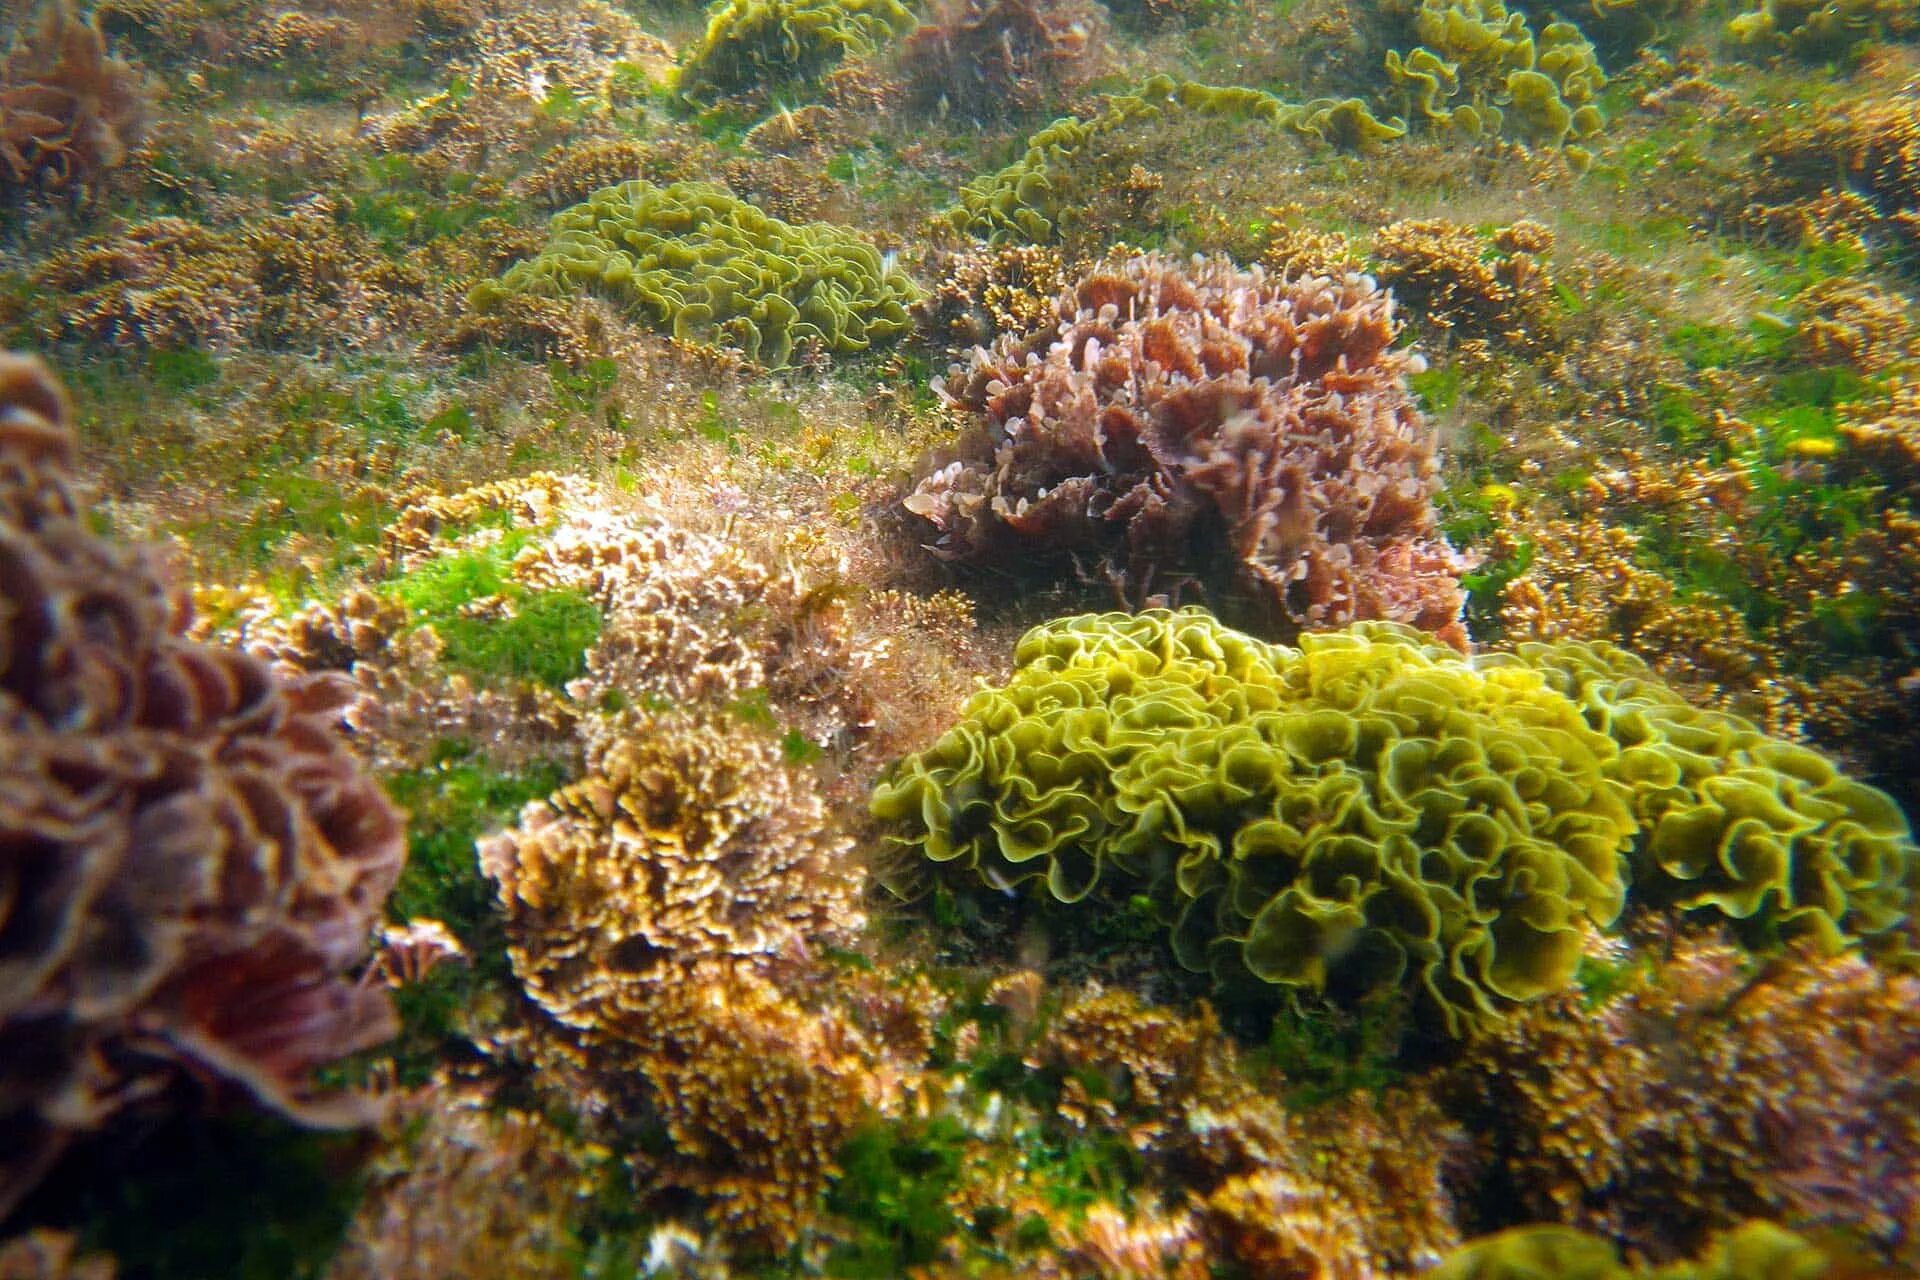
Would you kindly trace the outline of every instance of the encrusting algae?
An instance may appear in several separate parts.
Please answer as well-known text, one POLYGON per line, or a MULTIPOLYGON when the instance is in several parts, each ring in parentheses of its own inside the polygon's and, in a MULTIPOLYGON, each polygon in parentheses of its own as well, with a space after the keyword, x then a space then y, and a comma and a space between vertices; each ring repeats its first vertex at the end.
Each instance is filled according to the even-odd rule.
POLYGON ((37 0, 1 7, 0 520, 0 1279, 1098 1277, 1104 1280, 1862 1280, 1920 1274, 1920 772, 1919 20, 1894 0, 712 0, 37 0))

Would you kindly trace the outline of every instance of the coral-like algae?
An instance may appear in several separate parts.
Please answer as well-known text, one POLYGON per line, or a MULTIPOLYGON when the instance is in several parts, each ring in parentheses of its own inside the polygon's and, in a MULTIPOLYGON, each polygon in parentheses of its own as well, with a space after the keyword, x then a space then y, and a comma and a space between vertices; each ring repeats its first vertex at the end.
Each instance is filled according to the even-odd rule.
POLYGON ((784 987, 801 992, 809 947, 848 941, 859 928, 858 884, 844 838, 825 832, 820 796, 766 734, 737 720, 683 714, 622 717, 588 758, 586 779, 526 808, 519 827, 481 844, 481 864, 500 884, 515 972, 546 1017, 536 1030, 542 1063, 614 1093, 607 1107, 652 1107, 665 1125, 674 1156, 656 1177, 714 1200, 716 1216, 782 1249, 797 1237, 806 1206, 823 1191, 839 1149, 877 1101, 859 1064, 876 1053, 838 1014, 807 1010, 784 987))
POLYGON ((793 226, 713 186, 681 182, 661 187, 637 179, 602 191, 551 219, 549 244, 539 255, 474 288, 469 298, 482 312, 523 294, 563 298, 583 292, 602 292, 680 340, 735 348, 765 367, 783 368, 796 353, 811 348, 838 354, 867 350, 905 331, 911 322, 907 307, 918 297, 917 287, 866 239, 847 229, 822 223, 793 226))
POLYGON ((122 60, 108 56, 99 26, 75 18, 65 0, 49 0, 36 29, 23 33, 0 63, 0 198, 27 192, 81 193, 122 162, 146 135, 151 109, 140 76, 122 60))
POLYGON ((0 755, 7 777, 0 813, 0 1215, 10 1210, 77 1136, 103 1126, 121 1109, 187 1077, 313 1125, 360 1123, 373 1113, 367 1098, 320 1093, 309 1078, 312 1069, 388 1038, 395 1024, 385 991, 354 978, 405 851, 401 817, 349 754, 336 726, 352 689, 331 675, 282 682, 252 656, 187 640, 188 606, 149 550, 116 546, 92 532, 74 493, 75 446, 63 393, 37 361, 0 356, 0 755))
POLYGON ((1243 972, 1278 986, 1354 996, 1404 985, 1456 1035, 1497 1022, 1517 1005, 1569 985, 1590 931, 1613 923, 1631 886, 1639 903, 1728 917, 1758 943, 1799 934, 1830 950, 1855 937, 1898 955, 1912 955, 1911 906, 1920 889, 1920 859, 1897 809, 1885 794, 1842 777, 1822 755, 1766 736, 1739 718, 1692 709, 1610 645, 1535 645, 1470 661, 1406 629, 1378 623, 1301 637, 1299 650, 1265 644, 1187 610, 1075 617, 1034 629, 1018 645, 1012 681, 974 697, 958 726, 927 751, 903 761, 874 791, 873 813, 907 825, 894 842, 965 878, 1003 889, 1037 879, 1059 903, 1146 891, 1162 906, 1179 960, 1224 978, 1243 972))
POLYGON ((1824 221, 1818 211, 1821 205, 1836 204, 1851 210, 1852 218, 1914 255, 1920 252, 1920 81, 1911 81, 1890 93, 1819 110, 1809 122, 1784 129, 1764 141, 1756 152, 1761 203, 1748 216, 1805 228, 1808 235, 1824 221))
POLYGON ((1600 1234, 1641 1255, 1671 1256, 1757 1215, 1797 1225, 1847 1224, 1850 1239, 1880 1256, 1882 1268, 1860 1274, 1912 1275, 1920 1264, 1920 1096, 1920 975, 1895 971, 1856 952, 1826 958, 1801 945, 1762 960, 1706 931, 1660 931, 1616 993, 1571 991, 1530 1006, 1472 1047, 1434 1086, 1460 1121, 1488 1139, 1493 1162, 1513 1191, 1509 1221, 1555 1222, 1600 1234))
POLYGON ((1370 617, 1410 623, 1461 643, 1459 562, 1439 536, 1430 500, 1435 483, 1432 431, 1413 407, 1404 376, 1417 359, 1390 348, 1396 334, 1390 298, 1359 275, 1286 281, 1216 260, 1181 266, 1149 255, 1097 270, 1058 296, 1055 323, 1004 338, 955 371, 944 390, 956 404, 982 413, 984 430, 962 444, 960 458, 931 470, 905 505, 937 528, 936 555, 966 563, 1000 565, 1031 556, 1103 558, 1110 577, 1140 599, 1178 590, 1189 580, 1220 587, 1262 627, 1282 632, 1370 617))
POLYGON ((1535 222, 1523 221, 1495 229, 1490 236, 1447 218, 1397 220, 1376 232, 1372 255, 1378 277, 1410 311, 1431 327, 1467 338, 1497 338, 1520 350, 1550 339, 1555 298, 1551 280, 1541 261, 1553 246, 1553 233, 1535 222))

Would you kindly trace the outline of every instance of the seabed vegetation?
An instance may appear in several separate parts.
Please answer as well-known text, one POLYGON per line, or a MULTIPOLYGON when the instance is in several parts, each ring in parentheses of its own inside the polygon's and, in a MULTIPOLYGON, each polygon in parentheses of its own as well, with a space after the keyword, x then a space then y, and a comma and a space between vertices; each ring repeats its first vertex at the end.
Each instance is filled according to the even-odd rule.
POLYGON ((1117 1280, 1844 1280, 1920 1275, 1920 141, 1920 9, 1907 0, 719 0, 13 0, 0 17, 0 1270, 3 1280, 635 1280, 639 1277, 1099 1277, 1117 1280))

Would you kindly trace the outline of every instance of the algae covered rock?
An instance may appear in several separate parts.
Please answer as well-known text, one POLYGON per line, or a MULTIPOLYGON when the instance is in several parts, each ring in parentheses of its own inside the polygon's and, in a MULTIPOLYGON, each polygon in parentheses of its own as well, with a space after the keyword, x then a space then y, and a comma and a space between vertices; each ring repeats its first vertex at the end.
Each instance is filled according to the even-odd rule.
POLYGON ((896 0, 720 0, 709 9, 707 30, 686 56, 676 81, 679 90, 693 100, 722 97, 758 89, 780 89, 810 83, 849 56, 868 56, 917 24, 911 12, 896 0))
MULTIPOLYGON (((1169 924, 1174 955, 1191 968, 1349 999, 1399 987, 1459 1036, 1570 983, 1592 931, 1613 923, 1631 891, 1649 906, 1722 914, 1758 940, 1795 932, 1834 946, 1853 936, 1908 949, 1920 860, 1898 811, 1884 794, 1842 778, 1824 756, 1768 737, 1737 718, 1692 709, 1647 676, 1637 660, 1603 644, 1529 645, 1516 654, 1466 658, 1401 625, 1374 623, 1301 636, 1298 649, 1264 643, 1192 609, 1073 617, 1036 628, 1018 643, 1012 680, 974 696, 958 725, 926 751, 901 762, 874 791, 872 813, 902 825, 895 844, 925 856, 935 874, 1003 890, 1032 882, 1062 904, 1146 893, 1169 924)), ((909 860, 899 888, 925 869, 909 860)))
POLYGON ((1613 921, 1624 900, 1623 856, 1635 826, 1622 790, 1606 776, 1616 748, 1535 672, 1513 665, 1486 672, 1412 629, 1378 622, 1303 637, 1298 649, 1264 643, 1191 610, 1073 617, 1034 629, 1018 644, 1013 680, 975 695, 960 724, 926 752, 903 761, 874 793, 873 813, 906 824, 898 842, 997 888, 1038 880, 1057 901, 1075 903, 1101 890, 1151 893, 1169 922, 1178 959, 1224 978, 1244 973, 1280 986, 1351 996, 1406 986, 1457 1035, 1571 981, 1588 929, 1613 921))
POLYGON ((550 220, 551 238, 543 252, 472 290, 469 302, 483 313, 515 295, 565 298, 587 292, 602 293, 682 341, 734 348, 769 369, 787 366, 796 348, 811 345, 835 354, 864 351, 907 330, 918 289, 905 274, 889 265, 872 243, 849 229, 823 223, 791 225, 713 186, 691 182, 657 186, 637 179, 599 192, 550 220))

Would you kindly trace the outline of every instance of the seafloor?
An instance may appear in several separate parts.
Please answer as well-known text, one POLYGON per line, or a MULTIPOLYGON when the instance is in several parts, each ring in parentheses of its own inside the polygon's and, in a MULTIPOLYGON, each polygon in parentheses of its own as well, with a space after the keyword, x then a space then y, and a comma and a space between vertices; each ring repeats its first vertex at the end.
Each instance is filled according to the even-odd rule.
POLYGON ((1920 1275, 1920 655, 1920 6, 1902 0, 797 0, 72 0, 3 0, 1 36, 0 356, 0 1278, 992 1276, 1764 1280, 1920 1275))

